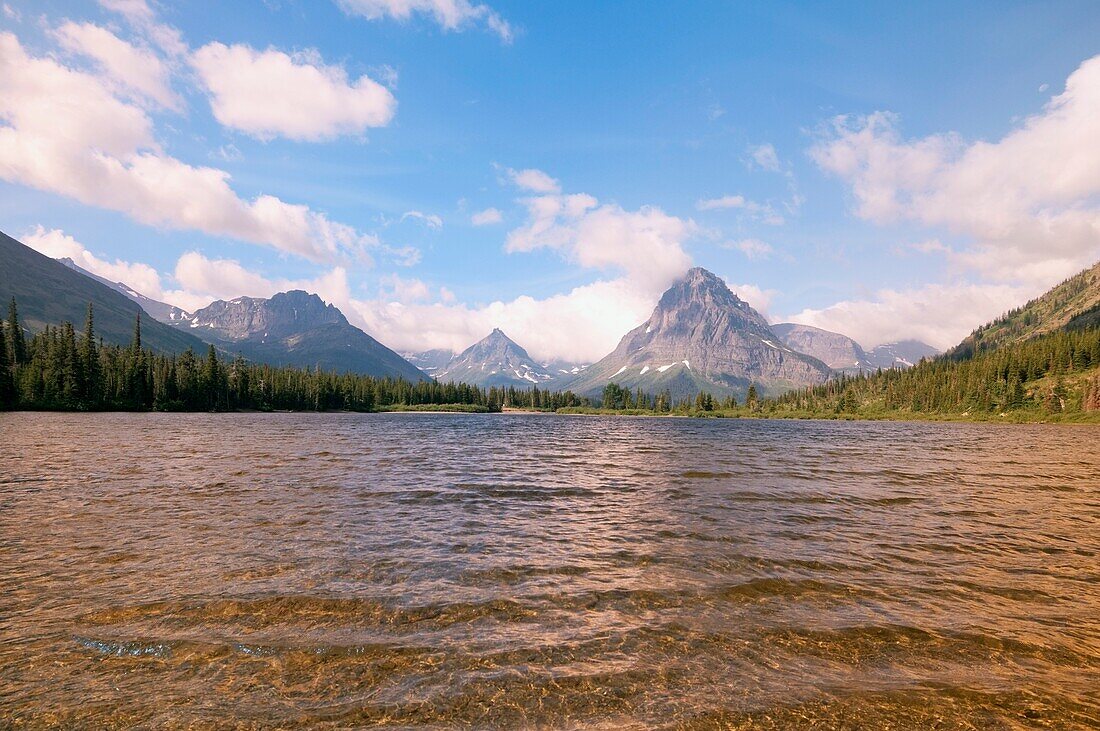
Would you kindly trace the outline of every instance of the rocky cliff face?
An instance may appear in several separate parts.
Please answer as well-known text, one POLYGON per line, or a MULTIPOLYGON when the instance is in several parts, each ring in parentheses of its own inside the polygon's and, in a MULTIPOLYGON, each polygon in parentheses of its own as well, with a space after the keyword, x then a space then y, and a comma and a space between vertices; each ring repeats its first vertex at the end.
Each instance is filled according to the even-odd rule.
POLYGON ((695 268, 665 292, 648 321, 625 335, 615 350, 566 386, 579 393, 592 394, 600 392, 610 380, 629 388, 639 387, 652 393, 667 388, 675 397, 690 396, 702 389, 716 395, 733 394, 742 397, 752 383, 763 393, 776 393, 826 380, 832 372, 824 363, 786 346, 760 314, 734 294, 719 277, 704 269, 695 268))
POLYGON ((784 344, 797 351, 811 356, 823 362, 833 370, 851 372, 874 370, 867 354, 857 342, 844 335, 805 325, 790 323, 772 325, 772 330, 777 334, 784 344))
POLYGON ((358 328, 354 327, 334 305, 326 305, 317 295, 296 290, 277 294, 269 299, 242 297, 229 301, 217 301, 174 324, 178 328, 185 329, 233 354, 238 353, 251 360, 277 365, 305 367, 418 381, 426 379, 425 374, 358 328))
POLYGON ((462 382, 483 386, 505 386, 528 387, 545 384, 553 379, 553 374, 533 360, 524 349, 509 338, 500 329, 494 329, 489 335, 453 358, 447 365, 441 368, 433 375, 437 380, 462 382))

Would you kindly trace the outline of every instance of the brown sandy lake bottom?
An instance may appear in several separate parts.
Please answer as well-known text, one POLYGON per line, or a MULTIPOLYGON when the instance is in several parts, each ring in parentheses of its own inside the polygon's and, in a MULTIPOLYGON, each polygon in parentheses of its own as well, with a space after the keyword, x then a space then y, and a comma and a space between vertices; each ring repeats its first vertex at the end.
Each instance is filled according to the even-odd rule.
POLYGON ((0 414, 0 728, 271 728, 1100 729, 1100 428, 1084 426, 793 422, 491 415, 215 414, 0 414))

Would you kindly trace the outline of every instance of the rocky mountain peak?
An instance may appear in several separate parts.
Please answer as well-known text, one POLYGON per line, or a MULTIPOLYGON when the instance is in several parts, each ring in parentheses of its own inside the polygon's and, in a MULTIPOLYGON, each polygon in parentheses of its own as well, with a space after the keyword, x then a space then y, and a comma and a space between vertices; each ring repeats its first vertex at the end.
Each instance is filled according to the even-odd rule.
POLYGON ((702 268, 693 268, 664 293, 647 321, 624 336, 615 350, 568 385, 581 393, 599 393, 608 382, 613 380, 623 386, 638 387, 652 391, 667 388, 676 396, 688 396, 702 389, 715 393, 744 393, 750 384, 771 392, 825 381, 831 373, 826 365, 785 345, 759 313, 733 293, 721 278, 702 268))
POLYGON ((554 377, 550 371, 536 363, 524 349, 512 340, 500 328, 494 328, 491 333, 459 354, 433 375, 437 380, 457 381, 480 385, 507 385, 528 386, 546 383, 554 377))
POLYGON ((220 337, 231 340, 238 340, 257 336, 263 338, 280 338, 291 334, 326 325, 348 325, 346 318, 335 306, 325 304, 319 296, 298 289, 273 295, 270 299, 247 297, 239 297, 229 301, 219 300, 195 312, 188 323, 191 328, 207 328, 217 331, 220 337))

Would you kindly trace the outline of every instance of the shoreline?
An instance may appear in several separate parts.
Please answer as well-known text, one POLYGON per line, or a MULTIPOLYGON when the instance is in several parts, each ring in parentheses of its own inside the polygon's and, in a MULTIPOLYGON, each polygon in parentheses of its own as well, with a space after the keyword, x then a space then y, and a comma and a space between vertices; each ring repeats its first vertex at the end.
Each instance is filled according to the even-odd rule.
POLYGON ((363 415, 384 414, 419 414, 477 416, 552 416, 589 418, 602 417, 659 419, 790 421, 807 422, 825 422, 954 423, 1016 425, 1065 425, 1100 426, 1100 412, 1076 412, 1065 417, 1043 418, 1025 418, 1024 414, 1005 413, 982 418, 966 415, 933 413, 919 414, 847 415, 785 415, 781 414, 709 412, 699 413, 664 413, 624 412, 596 410, 569 410, 551 411, 508 407, 499 412, 479 410, 434 408, 406 408, 369 411, 345 410, 266 410, 246 409, 226 411, 152 411, 111 410, 95 411, 67 410, 20 410, 0 411, 0 418, 5 414, 71 414, 94 415, 123 414, 273 414, 359 414, 363 415))

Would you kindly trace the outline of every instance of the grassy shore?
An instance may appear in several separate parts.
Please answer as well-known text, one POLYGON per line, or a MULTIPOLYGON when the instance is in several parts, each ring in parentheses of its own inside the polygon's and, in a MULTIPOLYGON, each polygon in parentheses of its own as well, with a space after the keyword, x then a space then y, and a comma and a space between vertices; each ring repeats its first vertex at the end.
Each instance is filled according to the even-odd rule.
POLYGON ((381 413, 404 412, 425 412, 448 413, 490 413, 490 409, 486 406, 471 404, 417 404, 413 405, 403 404, 396 404, 377 408, 375 411, 381 413))
MULTIPOLYGON (((1007 412, 983 413, 943 413, 872 409, 863 409, 852 412, 826 412, 737 408, 707 411, 697 410, 676 410, 669 412, 657 412, 641 409, 608 409, 589 407, 560 408, 556 413, 571 415, 641 416, 661 418, 673 417, 690 418, 745 418, 768 419, 868 421, 916 421, 990 423, 1071 423, 1100 424, 1100 411, 1052 413, 1040 410, 1016 410, 1007 412)), ((523 409, 510 409, 514 411, 523 411, 523 409)))

